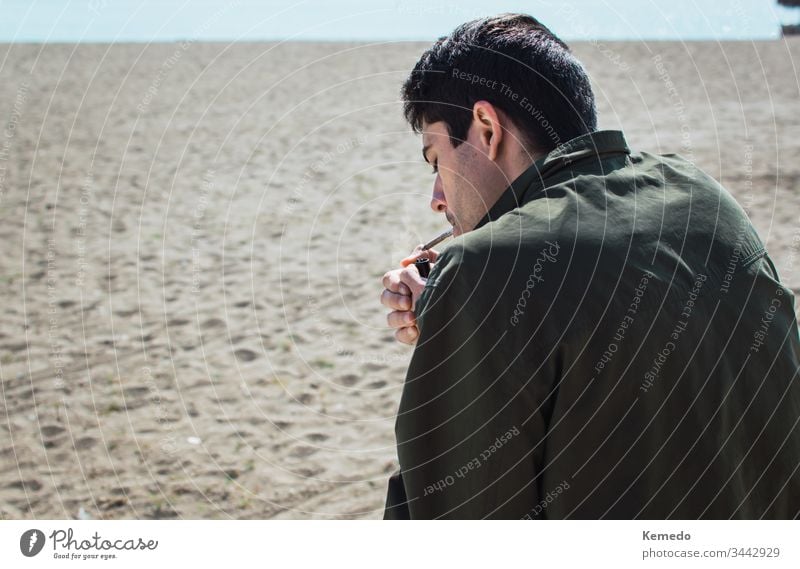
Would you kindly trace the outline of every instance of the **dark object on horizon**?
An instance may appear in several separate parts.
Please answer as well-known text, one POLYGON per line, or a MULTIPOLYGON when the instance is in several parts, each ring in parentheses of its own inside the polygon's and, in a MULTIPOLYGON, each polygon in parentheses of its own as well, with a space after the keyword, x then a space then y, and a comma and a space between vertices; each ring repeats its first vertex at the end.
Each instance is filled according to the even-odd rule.
MULTIPOLYGON (((796 35, 800 35, 800 24, 783 24, 782 27, 782 35, 785 36, 796 35)), ((783 6, 790 7, 800 7, 800 0, 778 0, 778 4, 783 6)))

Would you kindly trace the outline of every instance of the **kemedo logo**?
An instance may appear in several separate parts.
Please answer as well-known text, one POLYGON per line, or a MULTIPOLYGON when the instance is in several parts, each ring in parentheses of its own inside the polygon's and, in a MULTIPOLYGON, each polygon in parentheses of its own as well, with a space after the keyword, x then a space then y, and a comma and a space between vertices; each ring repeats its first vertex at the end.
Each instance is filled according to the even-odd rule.
POLYGON ((40 553, 45 543, 45 534, 41 531, 37 529, 30 529, 23 533, 20 539, 20 549, 23 555, 27 557, 32 557, 40 553))

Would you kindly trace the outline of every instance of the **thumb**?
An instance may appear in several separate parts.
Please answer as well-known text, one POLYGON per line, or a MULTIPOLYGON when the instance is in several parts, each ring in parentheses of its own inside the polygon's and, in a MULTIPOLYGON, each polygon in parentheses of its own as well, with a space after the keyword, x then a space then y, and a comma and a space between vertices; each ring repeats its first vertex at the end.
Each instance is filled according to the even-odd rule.
POLYGON ((425 250, 421 249, 421 245, 418 245, 412 254, 408 256, 401 261, 401 266, 405 267, 409 265, 414 263, 417 259, 424 258, 428 258, 432 262, 436 262, 439 255, 439 252, 433 249, 425 250))

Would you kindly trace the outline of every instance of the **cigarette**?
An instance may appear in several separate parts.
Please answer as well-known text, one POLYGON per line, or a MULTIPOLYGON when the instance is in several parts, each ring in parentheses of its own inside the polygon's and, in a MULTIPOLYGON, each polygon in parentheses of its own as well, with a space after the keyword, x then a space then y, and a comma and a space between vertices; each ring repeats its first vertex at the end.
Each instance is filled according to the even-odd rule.
POLYGON ((430 241, 423 245, 423 250, 428 250, 443 241, 449 237, 453 234, 453 230, 454 229, 450 228, 430 241))

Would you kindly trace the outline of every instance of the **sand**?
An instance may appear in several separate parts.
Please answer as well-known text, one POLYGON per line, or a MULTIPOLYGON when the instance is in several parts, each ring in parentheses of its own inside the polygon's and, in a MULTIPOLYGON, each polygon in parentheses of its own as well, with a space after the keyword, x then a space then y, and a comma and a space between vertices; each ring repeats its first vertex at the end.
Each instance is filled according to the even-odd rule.
MULTIPOLYGON (((420 143, 401 119, 398 89, 424 44, 207 44, 190 42, 152 45, 0 45, 0 287, 3 301, 0 322, 0 518, 380 518, 388 475, 396 466, 393 425, 410 348, 395 343, 379 302, 380 277, 418 243, 437 234, 445 224, 428 210, 431 170, 421 162, 420 143)), ((585 43, 573 45, 595 81, 601 128, 623 128, 633 149, 686 155, 722 182, 747 210, 789 287, 800 292, 800 140, 800 84, 795 64, 799 41, 747 43, 585 43)))

